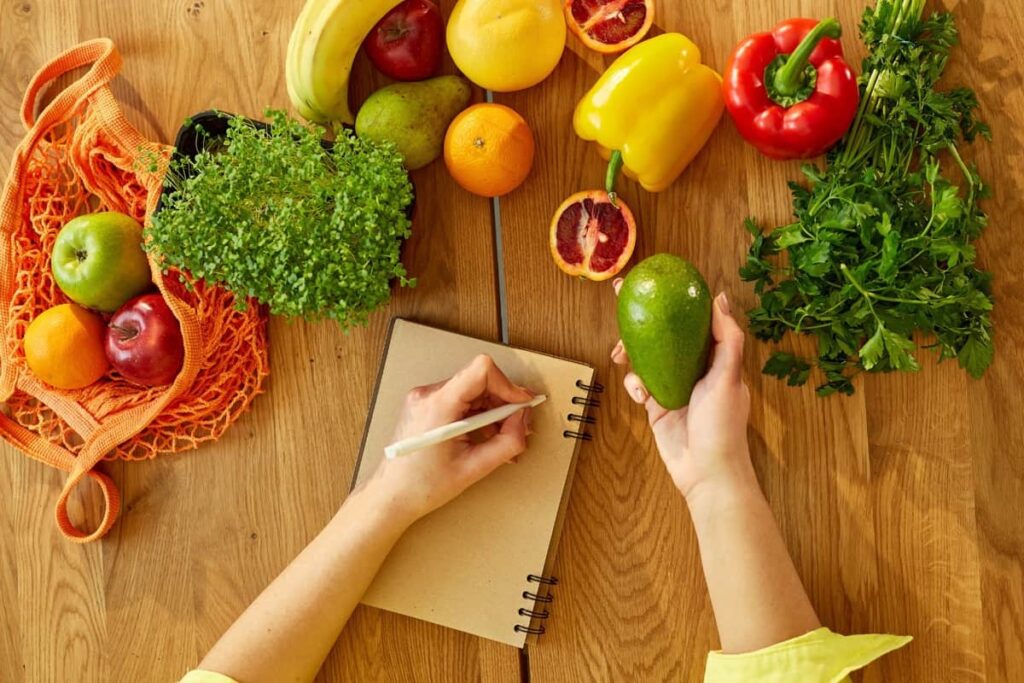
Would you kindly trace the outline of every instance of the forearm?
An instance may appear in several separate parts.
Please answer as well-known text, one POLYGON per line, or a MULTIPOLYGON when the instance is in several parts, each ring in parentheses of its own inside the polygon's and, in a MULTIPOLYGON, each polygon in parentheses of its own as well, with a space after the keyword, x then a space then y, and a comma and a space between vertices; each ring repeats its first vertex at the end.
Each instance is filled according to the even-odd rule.
POLYGON ((770 509, 751 470, 748 475, 714 488, 698 491, 688 500, 699 543, 703 567, 723 649, 727 653, 749 652, 798 636, 819 627, 820 623, 797 573, 770 509))
POLYGON ((202 661, 200 668, 224 674, 244 683, 306 681, 313 679, 350 616, 389 552, 406 527, 408 522, 387 512, 387 502, 371 488, 365 488, 350 497, 327 526, 252 604, 231 627, 202 661))

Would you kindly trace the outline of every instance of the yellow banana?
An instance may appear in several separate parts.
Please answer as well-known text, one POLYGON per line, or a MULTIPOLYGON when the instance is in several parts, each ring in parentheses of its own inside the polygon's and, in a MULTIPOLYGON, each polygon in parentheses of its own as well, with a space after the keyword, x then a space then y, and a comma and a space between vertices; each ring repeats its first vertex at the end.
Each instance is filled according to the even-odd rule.
POLYGON ((311 113, 322 115, 324 120, 354 123, 354 117, 348 105, 348 85, 352 64, 365 37, 382 17, 398 4, 401 0, 307 0, 307 7, 314 5, 299 39, 295 70, 296 92, 311 113))
POLYGON ((286 55, 286 84, 289 97, 293 105, 300 115, 308 120, 320 122, 326 121, 326 117, 323 113, 318 111, 309 103, 308 90, 300 78, 299 65, 299 58, 303 43, 310 30, 309 26, 312 20, 329 0, 308 0, 303 7, 296 21, 288 43, 286 55))

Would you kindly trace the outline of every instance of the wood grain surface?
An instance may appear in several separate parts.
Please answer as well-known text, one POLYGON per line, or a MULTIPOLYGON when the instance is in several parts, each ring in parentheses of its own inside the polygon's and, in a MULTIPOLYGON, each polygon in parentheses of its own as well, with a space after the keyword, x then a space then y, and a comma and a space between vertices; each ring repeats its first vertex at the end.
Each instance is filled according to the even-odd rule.
MULTIPOLYGON (((2 446, 0 474, 0 681, 172 681, 194 664, 245 606, 327 520, 347 492, 388 318, 397 313, 479 337, 497 339, 499 318, 491 205, 454 187, 441 163, 416 174, 419 212, 403 257, 421 286, 401 292, 368 328, 344 334, 333 325, 271 321, 272 376, 266 392, 220 442, 182 456, 108 467, 125 497, 121 521, 104 541, 80 548, 61 540, 51 516, 63 476, 2 446)), ((995 273, 997 360, 983 381, 969 381, 955 365, 927 363, 917 376, 868 377, 853 398, 817 399, 811 389, 791 389, 758 373, 770 347, 749 343, 746 374, 753 393, 754 464, 822 621, 839 632, 882 630, 915 635, 915 642, 865 672, 863 681, 1013 681, 1024 675, 1024 351, 1024 256, 1014 225, 1024 210, 1024 20, 1011 2, 944 2, 955 11, 963 35, 947 80, 975 85, 996 140, 969 152, 994 187, 990 228, 978 246, 984 263, 995 273)), ((571 192, 601 185, 604 164, 571 130, 571 110, 608 62, 571 41, 554 76, 530 91, 495 97, 526 115, 539 142, 536 167, 526 186, 500 201, 511 342, 593 363, 607 385, 595 441, 582 450, 557 561, 558 587, 548 634, 529 647, 527 672, 514 649, 368 608, 359 609, 322 672, 322 681, 564 681, 698 681, 716 636, 687 512, 661 465, 641 412, 629 401, 607 356, 617 336, 612 287, 567 279, 551 264, 546 239, 551 212, 571 192)), ((184 116, 213 106, 258 117, 265 106, 284 106, 283 51, 301 0, 0 0, 0 162, 5 170, 22 134, 16 106, 31 75, 44 61, 79 40, 109 35, 126 59, 113 88, 130 118, 146 135, 169 143, 184 116)), ((677 252, 700 266, 714 290, 726 290, 739 311, 753 304, 752 292, 736 275, 748 242, 740 222, 749 213, 778 224, 790 213, 785 181, 797 177, 797 165, 762 159, 725 119, 704 151, 670 190, 654 196, 627 182, 621 188, 641 224, 637 258, 661 251, 677 252)), ((857 53, 852 31, 863 4, 823 0, 661 2, 655 31, 682 31, 701 46, 707 62, 720 71, 734 42, 785 17, 838 15, 848 29, 847 48, 857 53)), ((357 101, 383 82, 361 58, 353 87, 357 101)), ((87 488, 76 497, 73 516, 95 520, 100 496, 87 488)))
MULTIPOLYGON (((859 383, 854 398, 818 399, 811 388, 793 389, 758 373, 771 348, 756 342, 748 343, 747 376, 753 395, 752 445, 756 468, 822 622, 841 632, 885 631, 914 634, 915 642, 866 671, 863 681, 1011 681, 1024 676, 1024 594, 1021 575, 1024 558, 1024 470, 1020 414, 1024 358, 1020 351, 1022 251, 1013 226, 1021 210, 1023 137, 1020 131, 1024 77, 1020 15, 1004 2, 953 3, 964 42, 950 68, 948 82, 968 82, 977 88, 997 142, 970 152, 995 188, 996 198, 988 203, 992 226, 980 244, 983 260, 996 274, 998 358, 984 382, 972 382, 955 365, 928 363, 918 375, 877 377, 859 383)), ((569 355, 598 365, 608 387, 595 443, 582 451, 555 572, 561 580, 547 635, 529 652, 533 680, 700 680, 706 652, 717 643, 688 516, 661 465, 640 408, 633 406, 619 384, 623 374, 606 360, 616 337, 612 286, 572 281, 547 264, 547 225, 555 207, 572 192, 602 186, 604 165, 595 150, 572 135, 573 107, 609 62, 573 42, 554 77, 534 90, 495 98, 521 111, 538 134, 538 163, 525 188, 501 201, 511 342, 569 355)), ((641 226, 636 259, 663 251, 677 252, 697 264, 715 291, 727 290, 735 309, 749 309, 755 298, 736 273, 748 243, 740 222, 752 214, 775 226, 786 222, 791 210, 785 182, 798 176, 798 164, 767 161, 743 142, 727 119, 681 179, 667 191, 653 196, 628 181, 620 188, 641 226)), ((803 1, 660 2, 655 31, 681 31, 696 41, 708 63, 721 71, 734 43, 789 16, 838 16, 847 29, 855 27, 864 3, 803 1)), ((845 43, 859 61, 858 44, 849 30, 845 43)))
MULTIPOLYGON (((125 505, 119 523, 104 541, 80 548, 60 539, 51 510, 63 476, 4 448, 0 463, 0 529, 4 538, 0 560, 0 681, 173 681, 196 663, 241 611, 327 521, 348 491, 389 318, 395 313, 483 338, 498 339, 491 202, 471 197, 451 183, 442 164, 414 175, 419 193, 413 235, 402 255, 419 287, 398 293, 389 309, 376 314, 370 327, 345 334, 335 325, 271 320, 271 380, 252 410, 216 444, 185 455, 107 467, 120 486, 125 505)), ((0 91, 6 104, 0 108, 0 153, 5 170, 22 131, 16 108, 29 77, 46 60, 80 40, 107 35, 118 45, 126 65, 113 87, 128 116, 145 134, 169 143, 186 115, 212 107, 259 117, 266 106, 287 106, 283 69, 284 48, 302 0, 269 2, 205 1, 111 2, 107 0, 4 0, 0 6, 0 91)), ((398 681, 511 681, 520 678, 516 651, 457 632, 361 607, 322 671, 321 680, 398 681)), ((360 59, 352 89, 357 102, 379 85, 368 63, 360 59)), ((86 490, 80 506, 95 511, 97 494, 86 490)))

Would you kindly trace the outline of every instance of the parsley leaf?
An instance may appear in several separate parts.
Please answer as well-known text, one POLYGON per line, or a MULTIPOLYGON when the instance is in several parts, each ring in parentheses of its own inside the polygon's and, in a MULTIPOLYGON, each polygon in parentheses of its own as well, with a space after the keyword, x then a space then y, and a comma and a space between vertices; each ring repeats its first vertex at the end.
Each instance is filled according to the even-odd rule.
POLYGON ((992 342, 988 335, 970 335, 958 354, 959 365, 975 378, 980 378, 993 360, 994 350, 992 342))
POLYGON ((861 347, 859 354, 860 363, 865 370, 870 370, 877 366, 885 351, 885 328, 884 324, 879 324, 871 338, 861 347))
POLYGON ((805 384, 808 380, 812 365, 792 354, 781 352, 776 352, 769 358, 764 367, 764 373, 786 380, 790 386, 797 386, 805 384))

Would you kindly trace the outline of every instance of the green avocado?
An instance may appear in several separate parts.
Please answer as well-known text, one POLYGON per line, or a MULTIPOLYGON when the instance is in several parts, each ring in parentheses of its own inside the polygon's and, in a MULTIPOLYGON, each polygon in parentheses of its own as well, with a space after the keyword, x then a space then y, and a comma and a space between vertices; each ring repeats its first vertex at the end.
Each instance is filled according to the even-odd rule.
POLYGON ((443 76, 419 82, 401 82, 384 87, 372 94, 361 107, 355 120, 355 129, 358 137, 379 142, 393 142, 403 157, 407 169, 414 170, 426 166, 441 155, 445 135, 450 123, 469 103, 472 93, 470 83, 459 76, 443 76))
POLYGON ((617 318, 621 337, 633 368, 657 402, 666 409, 674 410, 688 405, 694 385, 705 372, 710 344, 711 299, 708 287, 701 273, 689 262, 675 255, 663 253, 649 257, 633 268, 625 279, 618 298, 617 318))

